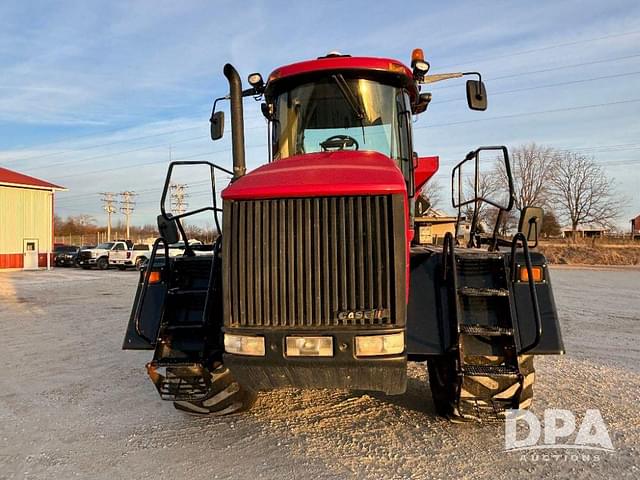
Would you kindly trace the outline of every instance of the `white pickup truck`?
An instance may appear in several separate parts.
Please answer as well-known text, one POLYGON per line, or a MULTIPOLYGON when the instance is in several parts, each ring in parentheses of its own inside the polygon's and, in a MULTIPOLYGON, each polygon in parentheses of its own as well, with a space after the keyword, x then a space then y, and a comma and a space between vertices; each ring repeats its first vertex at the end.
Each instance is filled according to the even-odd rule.
POLYGON ((131 249, 115 249, 109 252, 109 265, 114 266, 121 270, 131 267, 135 267, 139 271, 142 266, 149 258, 151 254, 152 246, 145 244, 134 244, 131 249))
POLYGON ((95 248, 81 250, 78 254, 78 265, 85 269, 89 269, 93 267, 104 270, 109 268, 109 257, 115 252, 129 250, 132 245, 131 242, 123 241, 116 241, 112 242, 107 242, 99 244, 95 248))

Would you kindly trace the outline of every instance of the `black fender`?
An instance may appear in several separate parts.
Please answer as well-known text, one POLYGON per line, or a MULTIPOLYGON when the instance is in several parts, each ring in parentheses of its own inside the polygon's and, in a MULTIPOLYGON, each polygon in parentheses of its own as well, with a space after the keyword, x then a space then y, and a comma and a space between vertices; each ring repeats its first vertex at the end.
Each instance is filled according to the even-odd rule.
POLYGON ((449 317, 447 313, 448 309, 446 290, 443 286, 441 280, 442 253, 425 247, 413 247, 411 251, 410 264, 410 288, 407 312, 406 335, 406 346, 408 355, 418 358, 422 355, 439 355, 445 353, 447 347, 451 342, 450 322, 442 321, 449 317))

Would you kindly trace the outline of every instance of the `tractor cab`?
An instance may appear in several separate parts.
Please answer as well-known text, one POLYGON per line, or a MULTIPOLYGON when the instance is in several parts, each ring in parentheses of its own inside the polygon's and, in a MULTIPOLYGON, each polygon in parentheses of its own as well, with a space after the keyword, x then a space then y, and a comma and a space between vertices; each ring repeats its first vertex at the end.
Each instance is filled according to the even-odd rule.
MULTIPOLYGON (((264 111, 272 126, 272 161, 308 153, 329 152, 340 150, 365 151, 376 151, 394 160, 402 170, 412 157, 411 140, 411 101, 407 84, 414 93, 415 86, 408 83, 406 78, 392 72, 367 69, 336 69, 321 69, 311 74, 298 74, 288 78, 270 82, 265 93, 266 107, 264 111)), ((319 59, 320 64, 332 59, 319 59)))

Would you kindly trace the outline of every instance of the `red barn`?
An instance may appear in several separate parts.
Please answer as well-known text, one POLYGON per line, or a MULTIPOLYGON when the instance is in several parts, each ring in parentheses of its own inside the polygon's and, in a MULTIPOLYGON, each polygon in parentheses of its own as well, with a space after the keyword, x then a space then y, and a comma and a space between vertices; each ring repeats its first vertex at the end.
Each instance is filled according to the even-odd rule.
POLYGON ((638 215, 638 216, 632 219, 631 220, 631 230, 632 238, 640 237, 640 215, 638 215))

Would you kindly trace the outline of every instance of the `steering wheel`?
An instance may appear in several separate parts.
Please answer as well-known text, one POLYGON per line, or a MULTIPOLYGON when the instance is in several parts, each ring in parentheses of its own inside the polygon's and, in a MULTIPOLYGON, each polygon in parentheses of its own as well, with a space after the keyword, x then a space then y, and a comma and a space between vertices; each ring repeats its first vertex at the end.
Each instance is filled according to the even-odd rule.
POLYGON ((319 144, 324 152, 331 150, 329 149, 343 150, 348 147, 354 147, 355 145, 355 150, 359 150, 359 145, 358 141, 354 138, 348 135, 335 135, 328 138, 324 141, 319 144))

